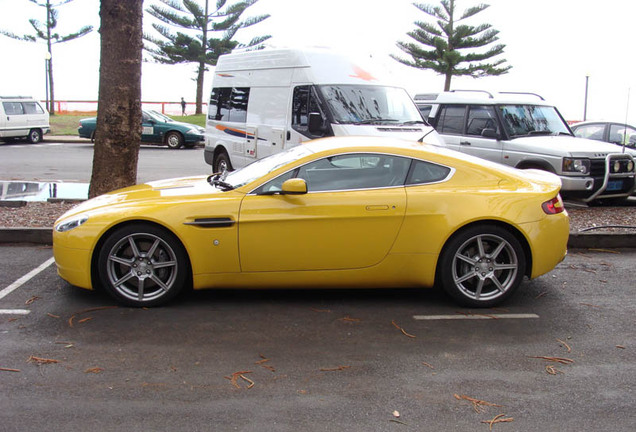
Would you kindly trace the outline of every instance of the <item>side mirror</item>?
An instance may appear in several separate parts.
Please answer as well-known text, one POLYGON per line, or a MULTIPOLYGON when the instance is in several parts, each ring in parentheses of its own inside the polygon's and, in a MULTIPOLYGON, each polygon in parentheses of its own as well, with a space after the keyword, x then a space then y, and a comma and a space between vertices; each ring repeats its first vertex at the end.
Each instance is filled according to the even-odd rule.
POLYGON ((486 128, 482 130, 481 136, 486 138, 490 138, 497 139, 499 138, 498 134, 496 130, 491 128, 486 128))
POLYGON ((313 135, 321 135, 325 132, 323 124, 323 119, 321 113, 309 113, 309 117, 308 126, 309 132, 313 135))
POLYGON ((293 178, 287 180, 283 182, 282 187, 281 194, 299 195, 307 193, 307 185, 305 180, 300 178, 293 178))

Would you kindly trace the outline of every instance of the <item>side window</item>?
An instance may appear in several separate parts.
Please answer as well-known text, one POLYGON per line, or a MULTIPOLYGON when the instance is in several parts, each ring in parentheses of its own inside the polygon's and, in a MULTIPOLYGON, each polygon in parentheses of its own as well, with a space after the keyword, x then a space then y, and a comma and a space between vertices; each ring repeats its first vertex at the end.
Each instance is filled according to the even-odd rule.
POLYGON ((24 114, 23 107, 21 103, 19 102, 3 102, 3 105, 5 112, 6 115, 19 115, 24 114))
POLYGON ((300 168, 297 177, 302 178, 306 181, 309 192, 326 191, 338 191, 390 187, 403 185, 410 166, 411 159, 397 156, 370 154, 348 154, 325 158, 308 164, 300 168))
POLYGON ((477 105, 469 107, 466 135, 481 136, 484 129, 489 129, 494 130, 499 134, 499 129, 494 107, 490 106, 479 106, 477 105))
POLYGON ((437 125, 437 132, 444 134, 452 134, 459 135, 463 133, 465 116, 466 106, 464 105, 449 105, 441 107, 440 111, 439 118, 437 125))
POLYGON ((208 119, 219 121, 246 122, 250 88, 247 87, 237 88, 224 87, 226 88, 213 88, 211 94, 208 112, 208 119))
POLYGON ((636 140, 636 130, 631 127, 623 125, 612 124, 610 127, 609 140, 610 142, 622 145, 624 144, 631 147, 634 147, 636 140))
POLYGON ((407 185, 424 184, 438 182, 442 181, 447 178, 451 171, 451 169, 447 167, 423 161, 415 160, 406 182, 407 185))
POLYGON ((27 114, 43 114, 44 112, 41 106, 36 102, 25 102, 23 103, 24 111, 27 114))
POLYGON ((577 128, 574 132, 575 136, 578 137, 602 141, 604 139, 604 135, 605 125, 599 124, 590 124, 592 125, 587 125, 577 128))
POLYGON ((287 180, 295 177, 297 170, 293 170, 281 175, 261 186, 254 191, 256 194, 261 195, 274 194, 282 190, 282 184, 287 180))
POLYGON ((423 119, 428 122, 429 116, 432 109, 432 105, 419 105, 417 106, 423 119))
MULTIPOLYGON (((322 115, 324 120, 324 115, 320 109, 319 102, 314 89, 308 85, 298 86, 294 88, 292 102, 292 128, 306 136, 311 137, 315 137, 315 135, 309 133, 309 113, 318 113, 322 115)), ((323 136, 324 134, 318 135, 323 136)))

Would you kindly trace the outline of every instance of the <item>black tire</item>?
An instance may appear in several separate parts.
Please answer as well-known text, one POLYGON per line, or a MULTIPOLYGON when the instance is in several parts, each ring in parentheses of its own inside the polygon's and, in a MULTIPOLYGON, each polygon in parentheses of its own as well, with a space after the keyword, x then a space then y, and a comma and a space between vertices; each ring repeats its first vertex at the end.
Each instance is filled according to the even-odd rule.
POLYGON ((225 171, 232 171, 233 169, 229 157, 225 151, 221 151, 214 159, 213 168, 213 173, 219 173, 225 171))
POLYGON ((39 143, 42 139, 42 133, 40 129, 31 129, 27 137, 27 139, 30 143, 35 144, 39 143))
POLYGON ((165 142, 168 147, 172 149, 178 149, 182 146, 184 142, 184 138, 181 134, 177 132, 171 131, 166 134, 165 138, 165 142))
POLYGON ((150 307, 164 304, 176 297, 184 288, 189 278, 189 263, 185 249, 177 238, 166 230, 156 226, 141 223, 124 226, 112 232, 101 246, 98 258, 98 272, 100 284, 108 294, 124 305, 136 307, 150 307))
POLYGON ((491 307, 502 302, 511 295, 521 283, 525 274, 526 260, 524 251, 518 239, 506 229, 493 225, 484 224, 470 227, 460 232, 450 239, 443 251, 438 269, 443 288, 450 296, 463 306, 474 307, 491 307))

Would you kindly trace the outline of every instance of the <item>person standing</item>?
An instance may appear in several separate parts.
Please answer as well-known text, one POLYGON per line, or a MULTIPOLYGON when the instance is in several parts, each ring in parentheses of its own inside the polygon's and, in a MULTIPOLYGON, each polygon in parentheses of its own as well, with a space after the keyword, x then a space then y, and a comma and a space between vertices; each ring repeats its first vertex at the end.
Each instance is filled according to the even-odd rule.
POLYGON ((183 116, 187 115, 186 114, 185 112, 186 108, 186 102, 182 96, 181 98, 182 115, 183 116))

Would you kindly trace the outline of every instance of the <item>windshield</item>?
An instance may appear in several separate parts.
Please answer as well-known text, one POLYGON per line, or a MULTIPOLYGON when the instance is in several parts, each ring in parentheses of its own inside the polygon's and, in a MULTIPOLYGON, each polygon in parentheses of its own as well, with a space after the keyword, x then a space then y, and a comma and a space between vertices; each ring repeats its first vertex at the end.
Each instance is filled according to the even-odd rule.
POLYGON ((339 124, 385 124, 424 123, 420 114, 413 101, 404 89, 393 87, 354 85, 323 85, 318 87, 324 98, 327 102, 335 122, 339 124))
POLYGON ((547 135, 557 135, 562 134, 571 135, 566 125, 554 107, 550 106, 524 105, 502 105, 498 107, 504 122, 504 126, 508 134, 513 137, 544 134, 547 135))
POLYGON ((237 188, 245 185, 287 164, 312 153, 304 146, 300 145, 284 152, 277 153, 266 158, 255 161, 245 167, 235 171, 228 172, 222 180, 232 188, 237 188))

